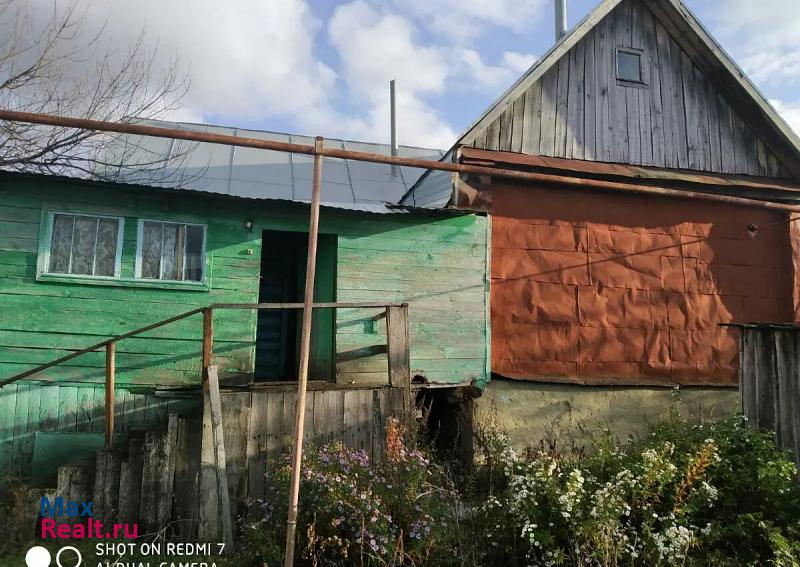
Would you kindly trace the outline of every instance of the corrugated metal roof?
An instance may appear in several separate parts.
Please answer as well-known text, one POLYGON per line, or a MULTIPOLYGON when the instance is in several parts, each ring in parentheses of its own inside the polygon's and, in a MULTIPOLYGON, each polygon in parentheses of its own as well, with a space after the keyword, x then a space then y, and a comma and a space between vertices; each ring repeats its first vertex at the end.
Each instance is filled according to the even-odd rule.
MULTIPOLYGON (((102 176, 112 181, 208 192, 246 198, 310 201, 313 172, 313 156, 208 143, 199 143, 143 136, 122 135, 116 137, 107 161, 117 165, 105 168, 102 176)), ((322 199, 324 203, 364 211, 363 205, 378 205, 373 209, 382 209, 382 203, 397 203, 426 170, 399 166, 397 175, 392 175, 392 166, 337 158, 325 158, 323 169, 322 199)), ((187 123, 135 119, 137 123, 168 128, 176 128, 311 145, 315 142, 313 137, 291 134, 187 123)), ((328 147, 390 155, 392 150, 388 144, 369 143, 326 138, 324 143, 328 147)), ((399 156, 439 160, 445 152, 437 149, 400 146, 399 156)))

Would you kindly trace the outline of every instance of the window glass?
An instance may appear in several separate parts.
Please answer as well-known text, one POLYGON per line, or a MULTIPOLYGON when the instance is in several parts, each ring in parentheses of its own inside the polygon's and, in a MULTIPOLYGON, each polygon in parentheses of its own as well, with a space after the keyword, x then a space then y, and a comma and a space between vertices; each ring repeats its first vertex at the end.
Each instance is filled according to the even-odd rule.
POLYGON ((179 281, 202 281, 204 264, 203 251, 204 230, 202 226, 151 221, 142 221, 142 234, 140 269, 139 278, 179 281))
POLYGON ((52 235, 50 243, 48 273, 112 277, 116 275, 119 250, 118 241, 119 237, 120 219, 108 217, 55 213, 52 218, 52 235))
POLYGON ((641 54, 625 51, 617 51, 618 75, 618 79, 626 81, 642 83, 641 66, 641 54))

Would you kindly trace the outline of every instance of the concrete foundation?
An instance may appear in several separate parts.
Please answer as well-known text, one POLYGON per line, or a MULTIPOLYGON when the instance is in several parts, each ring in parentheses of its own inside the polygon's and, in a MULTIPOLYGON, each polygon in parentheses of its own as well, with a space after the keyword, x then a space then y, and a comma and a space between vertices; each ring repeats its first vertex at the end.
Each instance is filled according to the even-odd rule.
POLYGON ((733 415, 740 410, 739 390, 724 388, 670 388, 581 386, 513 381, 504 379, 493 379, 479 399, 475 400, 475 424, 495 422, 510 436, 515 448, 522 449, 539 445, 540 441, 556 439, 562 442, 573 440, 579 445, 588 445, 592 435, 606 426, 618 437, 623 440, 642 431, 650 424, 659 421, 675 406, 683 416, 698 420, 720 419, 733 415))

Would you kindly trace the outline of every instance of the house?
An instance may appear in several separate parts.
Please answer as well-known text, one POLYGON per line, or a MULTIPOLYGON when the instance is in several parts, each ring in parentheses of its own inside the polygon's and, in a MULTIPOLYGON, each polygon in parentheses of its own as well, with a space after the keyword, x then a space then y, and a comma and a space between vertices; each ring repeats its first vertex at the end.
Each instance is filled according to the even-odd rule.
MULTIPOLYGON (((133 467, 136 433, 166 428, 170 413, 194 420, 200 408, 201 356, 207 338, 222 382, 229 485, 237 503, 260 496, 266 456, 276 457, 287 444, 294 422, 300 319, 305 273, 313 158, 305 155, 128 135, 114 145, 122 159, 98 172, 103 181, 0 172, 0 288, 4 315, 0 319, 0 383, 23 372, 37 372, 0 388, 0 474, 15 473, 31 479, 34 486, 55 487, 57 468, 92 456, 103 445, 105 380, 109 363, 116 371, 114 440, 123 451, 123 471, 133 467), (180 319, 115 342, 110 356, 105 346, 51 367, 40 366, 83 348, 172 319, 180 319), (254 304, 295 304, 281 309, 253 309, 254 304), (135 165, 157 164, 146 170, 135 165)), ((314 310, 306 434, 308 442, 340 438, 375 455, 380 450, 383 422, 391 412, 396 384, 390 384, 386 358, 397 347, 419 389, 446 393, 462 386, 481 386, 488 381, 488 276, 486 270, 487 219, 485 214, 394 205, 423 171, 344 159, 324 159, 315 302, 335 305, 314 310), (387 315, 395 309, 409 344, 387 345, 387 315)), ((196 503, 196 478, 185 458, 197 429, 184 423, 171 433, 172 450, 144 441, 158 470, 175 470, 174 486, 194 486, 196 503)), ((154 121, 150 125, 304 144, 314 140, 296 135, 154 121)), ((329 139, 325 146, 388 154, 389 146, 329 139)), ((440 158, 442 151, 401 146, 400 156, 440 158)), ((172 499, 155 491, 154 502, 172 499)))
POLYGON ((797 225, 792 221, 800 188, 800 141, 750 81, 679 0, 605 0, 538 61, 462 134, 443 160, 519 174, 515 178, 428 171, 400 201, 410 206, 490 212, 491 228, 491 287, 492 379, 481 402, 485 409, 495 401, 500 420, 523 446, 547 434, 605 422, 623 436, 670 408, 673 388, 680 387, 683 410, 704 416, 728 414, 737 408, 738 331, 718 324, 751 321, 792 322, 798 317, 797 268, 797 225))

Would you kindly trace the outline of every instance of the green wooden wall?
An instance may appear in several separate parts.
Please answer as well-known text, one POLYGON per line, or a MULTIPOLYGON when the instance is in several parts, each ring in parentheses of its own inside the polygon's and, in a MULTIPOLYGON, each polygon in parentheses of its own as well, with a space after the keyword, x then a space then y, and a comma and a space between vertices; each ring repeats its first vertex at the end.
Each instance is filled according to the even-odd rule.
MULTIPOLYGON (((1 174, 0 187, 0 379, 106 338, 209 303, 257 302, 262 229, 307 231, 308 206, 270 201, 247 201, 195 193, 87 183, 41 177, 1 174), (36 280, 36 268, 43 209, 49 208, 80 212, 103 212, 125 217, 121 278, 132 280, 126 285, 99 285, 36 280), (207 224, 207 271, 210 285, 207 290, 155 287, 133 282, 137 221, 141 218, 190 222, 207 224), (251 231, 244 228, 247 220, 253 223, 251 231)), ((436 213, 383 215, 326 208, 322 210, 320 232, 337 235, 337 301, 409 301, 412 373, 433 382, 485 384, 488 379, 487 309, 488 287, 486 264, 488 221, 485 216, 436 213)), ((202 317, 197 316, 120 343, 117 348, 118 381, 119 385, 167 385, 196 384, 199 378, 202 317)), ((385 319, 375 318, 376 310, 338 310, 336 321, 337 380, 345 383, 386 381, 386 356, 378 346, 385 343, 385 319)), ((256 316, 252 311, 218 311, 215 315, 215 361, 227 375, 252 372, 256 316)), ((86 383, 103 381, 104 354, 90 353, 36 376, 37 380, 86 383)))

